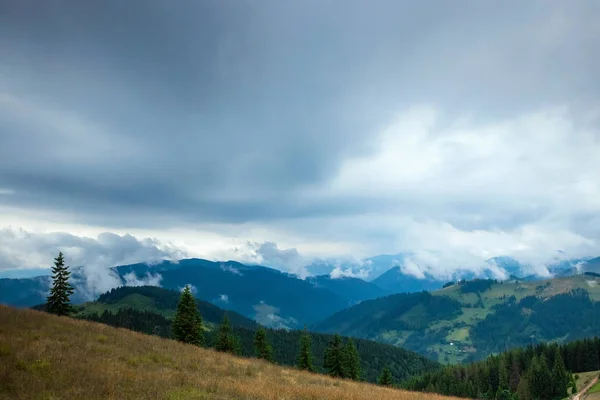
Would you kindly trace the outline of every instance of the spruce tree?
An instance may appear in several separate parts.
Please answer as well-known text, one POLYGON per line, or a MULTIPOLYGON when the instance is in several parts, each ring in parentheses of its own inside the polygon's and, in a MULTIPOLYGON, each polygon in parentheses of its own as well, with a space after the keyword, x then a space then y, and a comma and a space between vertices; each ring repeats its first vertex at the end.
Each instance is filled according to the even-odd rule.
POLYGON ((219 328, 217 339, 216 341, 215 348, 217 351, 226 352, 234 354, 241 354, 241 344, 239 338, 233 334, 231 326, 227 314, 225 314, 219 328))
POLYGON ((393 384, 393 377, 390 368, 386 365, 383 369, 381 374, 378 379, 378 383, 381 385, 386 386, 392 386, 393 384))
POLYGON ((273 355, 273 349, 267 338, 266 334, 266 330, 261 326, 256 332, 254 337, 254 341, 255 353, 257 358, 266 360, 270 362, 274 362, 273 355))
POLYGON ((499 365, 499 381, 497 393, 501 393, 505 390, 509 389, 510 377, 511 368, 512 360, 511 353, 509 353, 500 358, 499 365))
POLYGON ((554 386, 552 380, 552 371, 549 367, 545 355, 542 353, 539 359, 540 369, 540 375, 538 381, 540 386, 538 394, 541 399, 551 399, 554 391, 554 386))
POLYGON ((300 351, 298 357, 298 368, 312 372, 316 371, 313 364, 313 358, 311 341, 311 337, 308 333, 305 325, 300 341, 300 351))
POLYGON ((530 386, 529 377, 527 373, 525 376, 522 376, 519 382, 517 390, 517 396, 519 400, 532 400, 533 398, 530 390, 531 384, 530 386))
POLYGON ((342 340, 339 334, 336 333, 333 338, 329 343, 325 350, 324 359, 324 366, 330 376, 334 377, 345 378, 346 376, 344 365, 344 349, 342 344, 342 340))
POLYGON ((552 383, 554 387, 552 395, 556 398, 562 399, 567 396, 567 386, 569 383, 569 375, 566 370, 559 348, 557 346, 554 358, 554 363, 552 371, 552 383))
POLYGON ((361 367, 360 356, 352 339, 349 339, 344 346, 343 357, 345 376, 353 380, 360 380, 361 374, 361 367))
POLYGON ((70 296, 75 292, 69 281, 69 277, 71 273, 65 265, 63 253, 59 252, 58 256, 55 259, 54 267, 52 269, 52 273, 53 285, 47 298, 46 307, 47 312, 59 315, 68 315, 72 309, 70 301, 70 296))
POLYGON ((195 299, 191 291, 190 287, 186 285, 180 296, 175 316, 173 322, 173 336, 178 341, 195 345, 200 346, 204 345, 204 334, 202 326, 202 319, 197 307, 195 299))

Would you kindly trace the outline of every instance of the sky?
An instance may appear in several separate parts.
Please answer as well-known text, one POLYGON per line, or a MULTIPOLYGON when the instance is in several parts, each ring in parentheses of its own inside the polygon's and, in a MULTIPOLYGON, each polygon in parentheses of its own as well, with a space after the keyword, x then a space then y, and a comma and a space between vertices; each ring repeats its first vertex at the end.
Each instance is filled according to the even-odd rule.
POLYGON ((487 258, 506 254, 541 269, 556 257, 568 258, 600 256, 600 52, 600 2, 547 0, 488 2, 477 1, 307 0, 303 2, 194 0, 187 1, 145 0, 86 2, 71 0, 0 0, 0 270, 47 267, 60 249, 71 264, 103 267, 154 259, 192 257, 260 263, 303 275, 314 260, 335 260, 337 273, 369 275, 369 263, 360 260, 379 254, 411 253, 410 268, 434 273, 479 268, 487 258))

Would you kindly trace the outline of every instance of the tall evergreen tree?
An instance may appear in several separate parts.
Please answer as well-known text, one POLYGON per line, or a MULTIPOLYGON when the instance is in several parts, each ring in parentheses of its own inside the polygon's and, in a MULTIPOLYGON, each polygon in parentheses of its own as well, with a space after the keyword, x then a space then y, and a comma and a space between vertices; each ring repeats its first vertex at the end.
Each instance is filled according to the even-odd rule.
POLYGON ((520 379, 521 373, 519 366, 518 360, 514 359, 513 358, 511 369, 509 380, 509 389, 511 392, 516 393, 520 379))
POLYGON ((539 386, 540 384, 539 399, 551 399, 554 390, 554 386, 552 380, 552 371, 548 365, 547 360, 544 354, 542 353, 539 360, 540 367, 539 386))
POLYGON ((254 337, 254 341, 255 353, 257 358, 266 360, 274 363, 273 353, 273 349, 267 338, 266 334, 266 330, 261 326, 256 332, 254 337))
POLYGON ((553 390, 552 394, 554 398, 562 399, 567 396, 567 386, 570 380, 570 377, 566 370, 560 351, 557 346, 556 351, 554 358, 554 363, 552 371, 552 380, 553 390))
POLYGON ((512 360, 511 353, 507 353, 502 357, 500 358, 499 365, 499 377, 498 392, 502 392, 509 389, 510 377, 511 368, 512 360))
POLYGON ((348 339, 344 347, 343 354, 343 360, 344 366, 345 376, 353 380, 360 380, 361 376, 361 365, 360 356, 354 343, 352 339, 348 339))
POLYGON ((314 372, 315 370, 313 363, 312 345, 311 341, 311 337, 308 333, 305 325, 303 333, 300 340, 300 351, 298 357, 298 368, 309 371, 314 372))
POLYGON ((234 354, 239 354, 241 349, 241 345, 238 337, 234 335, 227 314, 225 314, 222 321, 218 333, 215 348, 217 351, 226 352, 234 354))
POLYGON ((531 400, 533 399, 532 395, 530 391, 530 384, 528 374, 524 374, 526 375, 522 376, 519 382, 517 390, 517 396, 519 400, 531 400))
POLYGON ((71 312, 72 308, 70 301, 70 296, 75 292, 69 281, 69 277, 71 273, 65 265, 63 253, 59 252, 58 256, 55 259, 54 267, 52 269, 52 273, 53 285, 47 298, 46 306, 46 310, 50 313, 58 315, 67 315, 71 312))
POLYGON ((195 299, 190 288, 187 284, 182 292, 177 307, 176 314, 173 320, 173 337, 180 342, 187 343, 199 346, 204 345, 204 332, 202 326, 202 319, 197 307, 195 299))
POLYGON ((342 340, 340 335, 336 333, 333 338, 329 343, 325 350, 324 359, 324 366, 330 376, 334 377, 345 378, 346 374, 344 363, 344 348, 342 344, 342 340))
POLYGON ((390 368, 386 365, 383 369, 381 374, 378 379, 378 382, 380 385, 389 386, 393 385, 393 377, 390 368))

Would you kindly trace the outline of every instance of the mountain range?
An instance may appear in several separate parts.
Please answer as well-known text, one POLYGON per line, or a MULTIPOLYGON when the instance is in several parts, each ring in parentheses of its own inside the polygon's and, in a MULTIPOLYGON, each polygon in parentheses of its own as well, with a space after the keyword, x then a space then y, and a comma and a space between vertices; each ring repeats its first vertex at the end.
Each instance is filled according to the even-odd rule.
MULTIPOLYGON (((402 266, 392 265, 407 259, 402 255, 381 255, 364 261, 378 271, 384 266, 390 268, 371 281, 349 276, 338 276, 334 278, 332 273, 310 276, 305 279, 267 267, 242 264, 234 261, 216 262, 200 259, 184 259, 176 262, 164 261, 155 264, 143 263, 119 266, 103 271, 94 270, 94 275, 82 267, 73 268, 72 280, 77 289, 72 301, 77 304, 93 299, 101 292, 112 287, 150 284, 177 290, 188 284, 192 286, 200 298, 223 308, 235 311, 267 326, 281 328, 297 328, 307 324, 314 324, 341 310, 366 300, 374 299, 396 293, 407 293, 439 290, 447 282, 425 273, 420 278, 406 272, 402 266), (105 281, 101 286, 97 281, 105 281)), ((50 276, 39 276, 28 278, 12 279, 0 278, 0 303, 23 307, 33 306, 44 301, 50 284, 50 276)), ((600 271, 600 257, 586 262, 579 260, 566 261, 552 267, 556 276, 567 276, 586 271, 600 271)), ((487 261, 513 274, 522 273, 526 268, 511 257, 498 257, 487 261)), ((533 275, 519 277, 527 281, 535 281, 542 278, 533 275)), ((464 272, 459 278, 470 279, 478 276, 464 272)))

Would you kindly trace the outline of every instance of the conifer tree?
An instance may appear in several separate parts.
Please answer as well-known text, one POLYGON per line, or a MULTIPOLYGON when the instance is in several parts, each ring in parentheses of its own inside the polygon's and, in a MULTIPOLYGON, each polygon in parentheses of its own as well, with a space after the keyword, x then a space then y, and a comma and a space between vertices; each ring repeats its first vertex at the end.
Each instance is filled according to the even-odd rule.
POLYGON ((300 341, 300 351, 298 357, 298 368, 312 372, 316 371, 313 364, 313 358, 311 341, 311 337, 308 333, 305 325, 300 341))
POLYGON ((555 352, 553 369, 552 370, 552 383, 554 387, 552 395, 556 398, 560 399, 566 397, 567 393, 567 386, 569 383, 570 377, 566 370, 559 348, 557 347, 555 352))
POLYGON ((361 371, 361 367, 360 356, 352 339, 349 339, 346 343, 344 347, 343 353, 343 357, 345 376, 353 380, 360 380, 362 369, 361 371))
POLYGON ((227 314, 225 314, 219 328, 215 349, 222 352, 228 352, 234 354, 240 354, 241 350, 241 344, 239 338, 233 334, 231 326, 227 314))
POLYGON ((46 310, 50 313, 58 315, 68 315, 72 309, 70 301, 70 296, 75 292, 69 281, 69 277, 71 273, 65 265, 63 253, 59 252, 58 256, 55 259, 54 267, 52 269, 52 273, 53 285, 47 298, 46 306, 46 310))
POLYGON ((274 362, 273 355, 273 349, 267 338, 266 334, 266 330, 261 326, 256 332, 254 338, 254 343, 255 351, 257 358, 266 360, 270 362, 274 362))
POLYGON ((242 346, 240 337, 232 332, 231 337, 231 348, 230 353, 236 355, 241 355, 242 353, 242 346))
POLYGON ((344 349, 342 344, 342 340, 339 334, 336 333, 333 338, 329 343, 325 350, 324 359, 324 366, 330 376, 334 377, 345 378, 346 376, 344 362, 344 349))
POLYGON ((378 382, 380 385, 389 386, 393 385, 393 377, 390 368, 386 365, 383 369, 381 374, 378 379, 378 382))
POLYGON ((173 322, 173 336, 178 341, 195 345, 200 346, 204 345, 204 332, 202 326, 202 319, 197 307, 195 299, 191 291, 190 287, 186 285, 180 296, 175 316, 173 322))
POLYGON ((530 391, 530 384, 528 374, 525 374, 525 376, 522 376, 518 385, 517 392, 517 396, 519 400, 532 400, 533 398, 530 391))
POLYGON ((501 358, 499 362, 499 376, 498 393, 502 393, 505 390, 509 389, 510 373, 512 361, 511 353, 508 354, 501 358))
POLYGON ((548 365, 545 355, 542 353, 539 359, 540 368, 539 385, 540 385, 538 393, 539 398, 544 399, 551 399, 554 389, 554 385, 552 381, 552 372, 548 365))
POLYGON ((521 374, 519 367, 518 361, 514 358, 512 362, 510 377, 509 378, 509 388, 511 392, 516 393, 518 386, 521 374))

